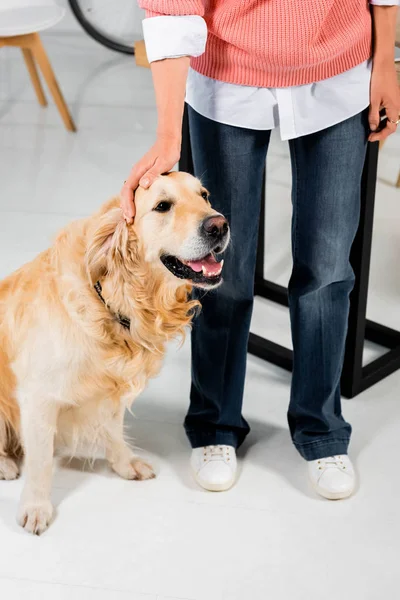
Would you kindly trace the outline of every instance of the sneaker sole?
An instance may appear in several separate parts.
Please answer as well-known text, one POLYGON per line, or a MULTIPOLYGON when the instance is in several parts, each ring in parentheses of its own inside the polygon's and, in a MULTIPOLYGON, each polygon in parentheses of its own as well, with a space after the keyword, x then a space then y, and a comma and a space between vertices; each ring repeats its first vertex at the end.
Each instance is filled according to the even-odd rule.
POLYGON ((220 492, 229 490, 235 482, 236 478, 235 476, 227 482, 222 484, 207 484, 206 486, 198 476, 194 469, 191 467, 192 474, 194 479, 199 486, 203 489, 213 492, 220 492))
POLYGON ((350 491, 342 492, 331 492, 322 490, 311 478, 309 478, 312 486, 316 493, 320 496, 326 499, 331 500, 338 500, 345 499, 349 497, 353 494, 355 487, 353 487, 350 491))

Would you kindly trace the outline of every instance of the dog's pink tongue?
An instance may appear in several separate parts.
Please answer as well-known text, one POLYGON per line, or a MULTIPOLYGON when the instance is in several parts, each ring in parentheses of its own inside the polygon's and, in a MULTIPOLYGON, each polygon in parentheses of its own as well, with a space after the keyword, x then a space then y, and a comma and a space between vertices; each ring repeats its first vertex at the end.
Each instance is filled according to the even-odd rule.
POLYGON ((200 260, 196 261, 188 261, 188 265, 193 271, 200 272, 204 269, 209 275, 218 274, 221 270, 221 264, 217 262, 214 256, 211 254, 200 260))

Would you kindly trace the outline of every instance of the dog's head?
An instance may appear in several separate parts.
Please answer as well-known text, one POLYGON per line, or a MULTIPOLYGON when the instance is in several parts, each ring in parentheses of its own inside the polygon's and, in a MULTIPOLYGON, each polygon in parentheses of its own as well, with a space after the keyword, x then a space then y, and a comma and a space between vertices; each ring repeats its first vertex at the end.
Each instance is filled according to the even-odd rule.
POLYGON ((160 263, 176 279, 185 280, 195 286, 209 289, 221 284, 223 262, 220 257, 228 245, 230 237, 229 227, 225 217, 211 208, 208 191, 201 185, 199 180, 185 173, 174 172, 167 175, 158 177, 149 190, 138 189, 136 196, 136 214, 134 228, 144 252, 145 260, 155 266, 160 263))
POLYGON ((167 280, 172 287, 178 287, 185 283, 207 289, 215 288, 222 282, 222 264, 221 255, 227 247, 230 237, 229 227, 225 217, 212 209, 208 197, 208 192, 195 177, 185 173, 174 172, 163 176, 159 176, 148 190, 138 189, 135 196, 136 214, 133 225, 127 226, 123 220, 121 211, 115 201, 104 207, 100 216, 100 223, 89 233, 90 243, 87 253, 87 264, 90 278, 93 282, 106 273, 114 271, 117 266, 126 269, 133 273, 141 263, 155 275, 167 280))

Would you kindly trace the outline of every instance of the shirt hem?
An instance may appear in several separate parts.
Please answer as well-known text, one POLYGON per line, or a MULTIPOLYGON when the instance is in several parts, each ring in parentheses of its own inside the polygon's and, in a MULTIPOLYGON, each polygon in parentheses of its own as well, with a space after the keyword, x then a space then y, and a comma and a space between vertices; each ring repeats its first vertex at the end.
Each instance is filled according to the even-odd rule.
POLYGON ((290 141, 302 137, 323 131, 341 123, 363 112, 367 108, 369 107, 369 102, 367 103, 363 102, 361 107, 351 111, 342 118, 334 119, 330 122, 321 127, 313 128, 309 131, 292 136, 288 137, 284 137, 280 136, 282 141, 290 141))
POLYGON ((213 117, 205 111, 198 107, 193 99, 194 98, 186 98, 185 101, 193 110, 205 118, 223 125, 249 130, 258 131, 271 131, 280 127, 275 122, 273 127, 269 128, 261 127, 251 127, 241 124, 236 123, 226 118, 222 119, 213 117))
POLYGON ((296 139, 319 132, 339 124, 353 117, 362 112, 369 107, 369 103, 363 103, 361 107, 349 112, 346 116, 337 120, 335 119, 323 126, 315 128, 311 128, 311 130, 291 136, 282 136, 280 125, 274 123, 273 127, 268 128, 262 127, 249 127, 242 124, 238 124, 226 119, 218 119, 214 118, 201 109, 199 109, 193 101, 186 98, 186 102, 192 109, 205 118, 223 125, 227 125, 227 126, 256 131, 272 131, 276 129, 279 130, 279 138, 284 142, 296 139))

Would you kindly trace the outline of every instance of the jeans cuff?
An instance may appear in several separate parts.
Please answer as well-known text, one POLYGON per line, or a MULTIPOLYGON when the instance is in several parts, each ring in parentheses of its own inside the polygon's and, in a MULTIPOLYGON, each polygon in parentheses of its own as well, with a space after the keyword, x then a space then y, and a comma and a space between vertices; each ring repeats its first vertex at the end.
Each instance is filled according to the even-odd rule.
POLYGON ((350 441, 349 439, 329 439, 325 440, 320 440, 303 444, 294 444, 299 453, 305 460, 310 461, 321 459, 331 456, 347 454, 350 441))
POLYGON ((186 429, 186 433, 192 447, 192 448, 196 448, 211 445, 228 445, 234 447, 235 449, 240 445, 239 442, 238 437, 234 432, 215 429, 215 431, 199 431, 191 429, 186 429))

